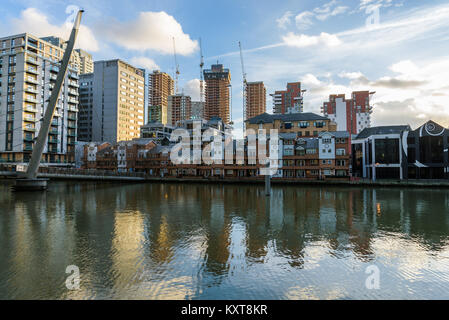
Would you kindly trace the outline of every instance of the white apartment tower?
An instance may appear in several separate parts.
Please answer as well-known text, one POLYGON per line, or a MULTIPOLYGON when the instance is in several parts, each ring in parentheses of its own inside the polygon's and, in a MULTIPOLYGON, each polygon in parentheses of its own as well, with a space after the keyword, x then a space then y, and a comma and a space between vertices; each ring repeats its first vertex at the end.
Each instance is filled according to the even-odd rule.
MULTIPOLYGON (((40 128, 40 124, 47 106, 58 73, 64 50, 61 46, 54 45, 37 37, 25 33, 16 35, 0 38, 0 162, 17 163, 27 163, 30 159, 34 143, 40 128)), ((61 94, 56 107, 43 157, 45 163, 68 165, 74 162, 75 145, 77 140, 78 86, 79 75, 78 67, 75 62, 76 58, 72 55, 71 63, 62 87, 61 94)))

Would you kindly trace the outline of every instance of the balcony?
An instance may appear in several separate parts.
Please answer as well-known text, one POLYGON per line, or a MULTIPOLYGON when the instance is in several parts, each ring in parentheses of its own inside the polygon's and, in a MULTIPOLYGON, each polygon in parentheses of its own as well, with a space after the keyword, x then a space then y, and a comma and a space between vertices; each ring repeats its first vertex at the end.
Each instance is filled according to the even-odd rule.
POLYGON ((29 73, 36 75, 40 74, 39 73, 37 69, 33 68, 30 68, 30 67, 26 69, 26 72, 29 73))
POLYGON ((56 81, 57 77, 57 76, 53 74, 51 75, 50 76, 50 80, 55 81, 56 81))
POLYGON ((32 117, 30 117, 26 116, 25 118, 24 116, 24 121, 31 122, 36 122, 36 118, 32 117))
POLYGON ((24 139, 24 141, 31 142, 35 141, 34 140, 34 137, 30 136, 25 136, 24 139))
POLYGON ((69 128, 76 129, 77 128, 76 124, 69 123, 67 126, 69 128))
POLYGON ((76 133, 74 132, 69 132, 68 131, 67 136, 72 137, 76 137, 76 133))
POLYGON ((22 129, 25 131, 32 132, 36 132, 36 129, 33 127, 28 127, 26 126, 22 129))
POLYGON ((69 73, 69 78, 70 78, 74 79, 79 80, 79 76, 75 73, 69 73))
POLYGON ((37 112, 37 109, 35 107, 31 106, 25 106, 24 110, 30 112, 37 112))
POLYGON ((79 88, 79 84, 78 83, 73 81, 69 81, 69 86, 70 86, 74 87, 79 88))
POLYGON ((26 77, 25 80, 25 82, 31 83, 33 84, 37 84, 35 85, 39 84, 38 80, 31 77, 26 77))
POLYGON ((31 56, 27 56, 26 61, 28 63, 36 65, 39 65, 39 63, 37 59, 31 56))
POLYGON ((78 112, 79 111, 76 107, 72 106, 69 106, 68 110, 74 112, 78 112))
POLYGON ((25 89, 25 93, 26 92, 37 94, 38 92, 35 88, 31 87, 26 87, 25 89))
POLYGON ((49 140, 48 138, 48 143, 56 144, 60 143, 60 140, 52 138, 50 138, 49 140))
POLYGON ((68 103, 74 104, 78 104, 80 102, 76 99, 72 98, 68 98, 68 103))
POLYGON ((77 119, 77 117, 72 115, 69 115, 68 118, 69 120, 73 120, 76 121, 77 119))
POLYGON ((59 67, 57 66, 51 66, 50 69, 51 73, 52 72, 58 73, 59 71, 59 67))
POLYGON ((27 96, 25 96, 24 100, 28 102, 37 104, 38 102, 35 98, 27 96))
POLYGON ((78 96, 79 95, 77 90, 69 89, 68 92, 69 95, 78 96))
POLYGON ((57 129, 51 129, 49 132, 49 134, 58 135, 59 133, 57 129))
POLYGON ((32 151, 33 149, 33 147, 28 145, 24 146, 23 150, 26 151, 32 151))

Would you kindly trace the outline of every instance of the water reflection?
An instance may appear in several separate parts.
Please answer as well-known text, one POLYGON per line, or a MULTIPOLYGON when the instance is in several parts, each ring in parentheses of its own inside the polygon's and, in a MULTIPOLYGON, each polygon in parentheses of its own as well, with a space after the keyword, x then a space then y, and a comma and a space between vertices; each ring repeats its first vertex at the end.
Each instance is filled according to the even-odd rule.
POLYGON ((449 298, 449 218, 447 212, 449 192, 444 190, 327 188, 311 187, 274 187, 272 197, 265 198, 262 187, 237 185, 138 184, 134 185, 52 183, 48 193, 12 194, 7 184, 0 186, 0 298, 114 299, 143 298, 158 299, 259 298, 274 299, 319 298, 323 299, 370 298, 449 298), (375 292, 364 288, 365 267, 374 263, 381 269, 382 281, 381 289, 375 292), (65 268, 69 265, 79 265, 82 278, 80 291, 70 291, 65 288, 65 268))

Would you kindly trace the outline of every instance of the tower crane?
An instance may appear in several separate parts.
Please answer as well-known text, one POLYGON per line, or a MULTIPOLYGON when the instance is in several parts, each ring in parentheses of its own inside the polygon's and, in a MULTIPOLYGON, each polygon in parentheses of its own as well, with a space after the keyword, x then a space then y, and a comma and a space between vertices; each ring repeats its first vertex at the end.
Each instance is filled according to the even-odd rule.
POLYGON ((179 89, 178 84, 180 71, 179 70, 179 65, 177 60, 176 49, 175 43, 175 39, 173 36, 173 47, 174 51, 175 67, 175 93, 177 94, 179 93, 179 89))
POLYGON ((247 119, 246 101, 247 93, 247 82, 245 69, 241 42, 239 40, 238 45, 239 43, 240 55, 242 71, 243 91, 243 128, 245 131, 245 122, 247 119))
POLYGON ((199 39, 200 51, 200 90, 200 100, 201 104, 203 102, 204 94, 204 76, 203 72, 204 64, 204 59, 202 49, 202 45, 201 38, 199 39))

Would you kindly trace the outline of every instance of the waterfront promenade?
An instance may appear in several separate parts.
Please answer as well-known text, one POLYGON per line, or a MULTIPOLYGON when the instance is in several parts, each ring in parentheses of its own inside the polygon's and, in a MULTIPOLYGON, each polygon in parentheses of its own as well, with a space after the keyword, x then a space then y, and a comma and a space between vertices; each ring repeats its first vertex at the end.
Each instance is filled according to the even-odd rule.
MULTIPOLYGON (((104 170, 80 169, 41 168, 38 177, 53 180, 70 180, 103 181, 131 182, 186 183, 253 184, 264 184, 264 176, 252 177, 238 177, 234 178, 217 176, 207 177, 179 176, 175 176, 155 177, 144 173, 120 172, 104 170)), ((414 180, 416 179, 401 180, 385 179, 373 181, 368 179, 352 179, 346 178, 320 179, 280 178, 276 177, 271 179, 272 183, 278 185, 326 185, 378 187, 412 187, 449 188, 449 180, 414 180)), ((21 174, 13 171, 4 171, 0 170, 0 178, 15 179, 21 174)))

